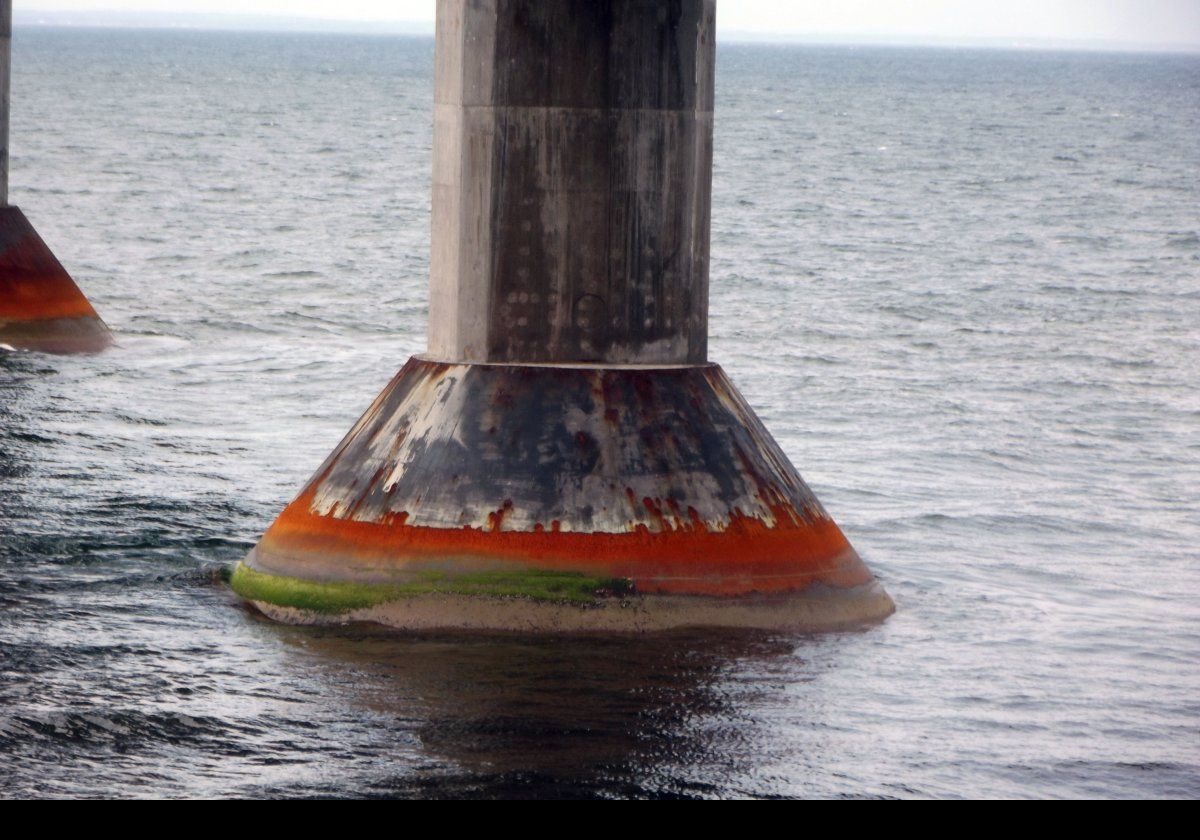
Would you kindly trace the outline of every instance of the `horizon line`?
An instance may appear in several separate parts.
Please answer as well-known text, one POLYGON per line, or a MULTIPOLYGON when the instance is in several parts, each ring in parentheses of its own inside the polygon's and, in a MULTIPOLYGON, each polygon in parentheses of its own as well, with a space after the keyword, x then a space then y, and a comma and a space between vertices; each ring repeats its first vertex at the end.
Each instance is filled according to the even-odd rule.
MULTIPOLYGON (((351 20, 289 15, 185 12, 56 11, 38 12, 14 10, 14 28, 125 29, 249 32, 288 34, 356 34, 372 36, 404 35, 433 38, 435 24, 431 21, 351 20)), ((996 49, 1000 50, 1188 54, 1200 54, 1200 43, 1128 42, 1103 39, 1067 39, 1021 36, 902 35, 885 33, 781 33, 752 30, 717 30, 721 43, 776 45, 875 46, 996 49)))

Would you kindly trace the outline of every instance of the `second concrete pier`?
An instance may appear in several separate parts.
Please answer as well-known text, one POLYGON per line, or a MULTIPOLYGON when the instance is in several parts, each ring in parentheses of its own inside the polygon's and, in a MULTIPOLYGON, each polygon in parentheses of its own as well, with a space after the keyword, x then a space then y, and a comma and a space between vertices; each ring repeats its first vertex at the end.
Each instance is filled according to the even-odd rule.
POLYGON ((96 352, 112 344, 113 336, 63 266, 56 258, 19 208, 8 204, 10 81, 11 72, 12 0, 0 0, 0 347, 55 353, 96 352))

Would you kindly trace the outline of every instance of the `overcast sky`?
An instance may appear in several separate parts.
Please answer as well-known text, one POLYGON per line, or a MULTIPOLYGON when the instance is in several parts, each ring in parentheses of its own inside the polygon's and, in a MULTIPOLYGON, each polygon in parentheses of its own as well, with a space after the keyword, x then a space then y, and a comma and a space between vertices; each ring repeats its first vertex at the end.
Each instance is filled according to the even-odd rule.
MULTIPOLYGON (((1084 41, 1153 46, 1200 45, 1200 0, 722 0, 718 4, 718 26, 723 33, 753 33, 772 36, 809 35, 827 39, 833 36, 941 41, 958 39, 1084 41)), ((15 0, 18 22, 30 20, 41 12, 127 12, 273 15, 347 21, 429 22, 433 21, 435 0, 15 0)))

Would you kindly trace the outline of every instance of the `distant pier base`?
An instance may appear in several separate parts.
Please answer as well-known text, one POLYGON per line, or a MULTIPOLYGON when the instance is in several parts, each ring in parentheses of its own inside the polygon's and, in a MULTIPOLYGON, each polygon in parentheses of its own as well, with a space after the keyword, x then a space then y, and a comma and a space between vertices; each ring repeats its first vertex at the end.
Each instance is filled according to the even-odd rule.
POLYGON ((88 353, 101 351, 113 343, 112 334, 85 297, 18 207, 8 204, 11 43, 12 0, 0 0, 0 349, 30 350, 52 353, 88 353))
POLYGON ((17 206, 0 206, 0 344, 14 349, 56 353, 88 353, 99 352, 114 343, 112 334, 62 265, 49 249, 17 206))
POLYGON ((539 0, 439 0, 437 11, 429 354, 410 360, 233 573, 232 588, 268 615, 288 621, 370 620, 400 628, 559 631, 646 631, 703 625, 825 631, 883 619, 894 604, 720 368, 707 360, 715 3, 711 0, 596 0, 555 4, 539 0))

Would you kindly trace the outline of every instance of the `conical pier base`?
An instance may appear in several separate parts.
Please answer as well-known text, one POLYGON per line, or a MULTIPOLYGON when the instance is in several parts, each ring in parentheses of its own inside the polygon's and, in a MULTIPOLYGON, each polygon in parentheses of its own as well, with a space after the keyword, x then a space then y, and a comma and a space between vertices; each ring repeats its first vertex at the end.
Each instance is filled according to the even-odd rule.
POLYGON ((880 620, 894 611, 890 599, 718 366, 621 367, 445 363, 418 357, 410 360, 234 572, 233 588, 272 617, 292 621, 369 620, 403 628, 638 631, 690 626, 832 629, 880 620))
POLYGON ((14 206, 0 207, 0 344, 10 348, 55 353, 90 353, 102 350, 114 343, 112 334, 83 294, 20 210, 14 206))

